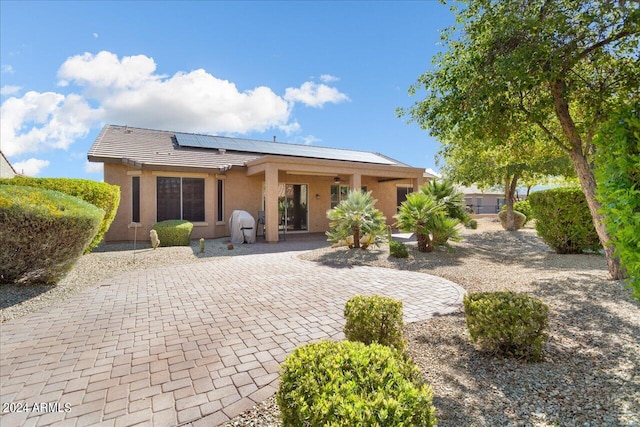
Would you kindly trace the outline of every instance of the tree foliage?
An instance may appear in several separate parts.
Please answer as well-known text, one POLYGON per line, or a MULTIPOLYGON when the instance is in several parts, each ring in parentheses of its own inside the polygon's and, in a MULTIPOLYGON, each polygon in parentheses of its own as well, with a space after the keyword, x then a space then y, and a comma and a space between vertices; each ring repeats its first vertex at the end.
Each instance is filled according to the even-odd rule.
POLYGON ((409 91, 414 94, 426 88, 426 96, 407 111, 402 111, 442 141, 456 144, 467 139, 473 141, 498 141, 501 145, 533 126, 570 158, 586 198, 613 277, 623 277, 598 210, 600 205, 595 196, 595 179, 592 168, 594 147, 593 138, 598 128, 608 117, 613 106, 627 102, 638 91, 640 80, 640 7, 637 2, 601 0, 467 0, 460 9, 454 9, 458 24, 445 30, 442 37, 447 50, 434 58, 434 69, 423 74, 409 91))
POLYGON ((634 290, 634 296, 640 300, 640 100, 632 106, 622 108, 599 131, 595 141, 597 147, 596 166, 596 175, 598 186, 598 195, 601 202, 607 228, 616 247, 616 253, 629 274, 630 284, 634 290))

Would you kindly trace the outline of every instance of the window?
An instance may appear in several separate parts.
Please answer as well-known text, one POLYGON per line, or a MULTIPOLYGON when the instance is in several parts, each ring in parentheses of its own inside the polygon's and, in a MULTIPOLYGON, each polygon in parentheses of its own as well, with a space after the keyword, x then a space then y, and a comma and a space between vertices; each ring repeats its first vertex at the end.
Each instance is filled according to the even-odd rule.
POLYGON ((157 221, 181 219, 196 222, 200 222, 205 220, 204 207, 204 179, 200 178, 189 178, 157 177, 157 221))
POLYGON ((218 179, 217 182, 217 222, 224 222, 224 180, 218 179))
POLYGON ((132 179, 132 222, 136 223, 140 222, 140 176, 133 176, 132 179))
POLYGON ((406 196, 411 193, 413 192, 413 187, 405 186, 397 186, 397 204, 398 208, 405 200, 406 202, 406 196))
POLYGON ((343 185, 331 185, 330 207, 333 209, 335 207, 343 200, 345 200, 348 196, 349 190, 349 186, 343 185))

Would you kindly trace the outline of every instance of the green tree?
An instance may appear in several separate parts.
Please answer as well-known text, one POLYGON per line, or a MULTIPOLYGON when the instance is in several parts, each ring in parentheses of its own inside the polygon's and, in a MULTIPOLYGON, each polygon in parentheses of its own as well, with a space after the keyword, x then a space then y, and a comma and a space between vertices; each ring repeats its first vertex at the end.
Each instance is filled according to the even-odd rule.
POLYGON ((378 200, 371 198, 371 192, 364 193, 360 191, 353 191, 348 194, 346 199, 342 201, 335 207, 327 212, 327 216, 330 221, 330 231, 327 231, 328 240, 332 242, 346 241, 353 237, 353 244, 349 247, 356 248, 360 248, 360 237, 367 236, 375 238, 384 236, 386 225, 386 219, 380 210, 375 208, 375 204, 378 200))
POLYGON ((416 103, 407 113, 424 128, 444 141, 462 135, 478 140, 508 136, 527 125, 534 125, 559 147, 570 158, 584 193, 613 278, 621 279, 624 275, 599 210, 601 206, 596 197, 596 185, 592 164, 595 148, 593 138, 598 128, 608 117, 613 105, 624 102, 638 91, 640 80, 640 7, 638 2, 601 0, 468 0, 456 11, 457 25, 445 30, 442 37, 447 50, 434 58, 435 69, 422 75, 409 92, 414 93, 423 88, 427 91, 425 99, 416 103))
POLYGON ((431 252, 435 249, 430 234, 432 230, 445 224, 450 225, 442 220, 446 217, 446 209, 443 203, 439 203, 433 196, 420 192, 408 194, 406 199, 401 205, 399 209, 399 213, 394 216, 398 222, 394 225, 403 231, 415 233, 417 238, 418 248, 419 252, 431 252))
POLYGON ((515 218, 513 214, 513 207, 516 200, 518 182, 524 182, 530 185, 534 182, 544 181, 549 175, 572 175, 572 170, 569 160, 560 149, 532 127, 517 133, 513 132, 510 137, 502 137, 478 139, 471 137, 456 138, 453 142, 445 142, 439 156, 447 163, 442 169, 446 175, 465 185, 475 184, 482 188, 502 187, 504 191, 507 215, 507 230, 515 231, 515 218))
POLYGON ((640 300, 640 101, 636 101, 634 105, 620 109, 600 130, 594 140, 597 147, 596 172, 598 196, 603 206, 602 210, 605 215, 605 222, 616 248, 616 253, 620 258, 630 277, 630 284, 634 291, 633 295, 640 300))

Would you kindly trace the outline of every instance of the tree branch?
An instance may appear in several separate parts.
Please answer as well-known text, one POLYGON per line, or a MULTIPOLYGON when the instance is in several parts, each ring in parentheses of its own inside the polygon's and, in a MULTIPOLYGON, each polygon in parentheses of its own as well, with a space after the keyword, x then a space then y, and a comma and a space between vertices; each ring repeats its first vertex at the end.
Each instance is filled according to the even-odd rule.
POLYGON ((640 31, 632 29, 625 29, 618 33, 610 36, 586 48, 576 56, 569 62, 566 65, 562 70, 562 74, 566 73, 571 67, 581 60, 585 58, 589 55, 594 51, 614 42, 629 36, 640 33, 640 31))

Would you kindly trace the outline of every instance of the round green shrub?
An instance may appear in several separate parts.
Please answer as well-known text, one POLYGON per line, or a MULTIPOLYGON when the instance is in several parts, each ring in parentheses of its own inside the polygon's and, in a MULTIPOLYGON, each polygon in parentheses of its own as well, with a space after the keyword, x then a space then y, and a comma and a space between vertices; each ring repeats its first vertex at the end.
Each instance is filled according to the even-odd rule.
POLYGON ((536 221, 536 229, 539 236, 552 248, 559 254, 580 253, 586 250, 599 251, 602 247, 595 229, 585 196, 580 188, 571 187, 551 189, 532 193, 528 198, 536 221))
POLYGON ((278 391, 276 395, 284 427, 303 426, 436 426, 435 410, 432 403, 433 393, 430 387, 421 381, 419 371, 412 362, 397 355, 393 349, 377 344, 366 345, 359 342, 344 341, 340 342, 323 341, 298 347, 286 360, 281 368, 282 374, 278 391))
POLYGON ((191 234, 193 229, 193 225, 191 222, 184 220, 167 220, 156 223, 152 228, 157 232, 161 247, 180 246, 189 246, 190 244, 191 234))
MULTIPOLYGON (((526 225, 533 217, 533 212, 530 204, 528 200, 524 200, 520 201, 516 201, 514 204, 514 210, 522 213, 526 217, 524 225, 526 225)), ((506 205, 503 205, 501 208, 502 212, 506 210, 506 205)))
POLYGON ((394 299, 390 297, 377 295, 371 296, 356 295, 348 300, 344 309, 345 324, 344 331, 345 337, 351 341, 357 341, 367 344, 376 343, 394 348, 400 351, 404 349, 405 343, 403 337, 403 320, 402 301, 394 299))
POLYGON ((34 187, 58 191, 76 197, 94 205, 103 210, 105 214, 102 220, 98 231, 84 252, 88 253, 100 243, 115 217, 120 200, 120 190, 118 186, 112 185, 106 183, 83 179, 52 178, 15 177, 11 179, 0 179, 0 184, 24 186, 34 187))
POLYGON ((399 258, 408 258, 409 254, 405 245, 401 242, 390 240, 389 243, 390 250, 390 254, 392 257, 399 258))
POLYGON ((548 306, 539 300, 524 294, 518 294, 511 292, 485 292, 466 295, 463 300, 464 304, 467 327, 473 341, 479 345, 482 349, 496 354, 531 361, 538 361, 542 359, 543 344, 547 340, 548 336, 545 331, 548 325, 548 306))
POLYGON ((104 211, 91 204, 69 195, 56 191, 27 187, 0 185, 0 283, 43 284, 54 284, 70 270, 97 232, 104 215, 104 211))
MULTIPOLYGON (((521 229, 524 225, 526 221, 526 216, 520 212, 514 210, 514 224, 516 230, 521 229)), ((503 228, 507 230, 507 212, 508 211, 504 210, 498 213, 498 217, 500 221, 503 228)))
POLYGON ((470 219, 463 225, 467 228, 472 229, 474 230, 478 228, 478 223, 476 219, 470 219))

